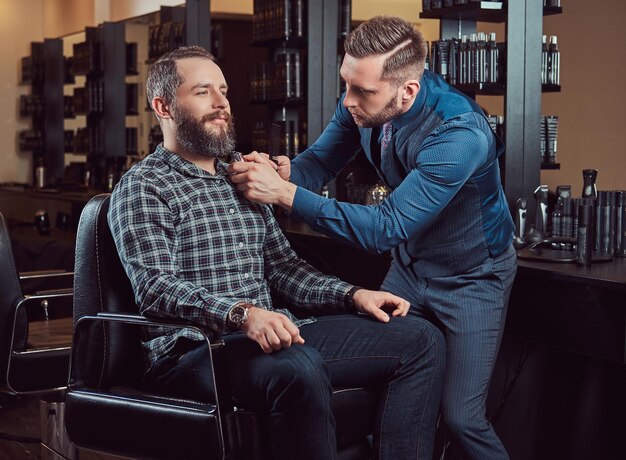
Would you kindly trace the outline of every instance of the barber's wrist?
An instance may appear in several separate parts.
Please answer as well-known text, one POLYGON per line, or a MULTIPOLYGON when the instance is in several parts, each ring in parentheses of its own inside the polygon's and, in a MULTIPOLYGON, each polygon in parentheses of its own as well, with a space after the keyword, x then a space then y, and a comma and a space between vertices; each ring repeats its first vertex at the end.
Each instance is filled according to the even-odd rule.
POLYGON ((287 181, 283 181, 282 191, 279 196, 277 203, 275 203, 284 209, 290 212, 292 209, 297 187, 296 185, 292 183, 287 181))
POLYGON ((354 302, 354 295, 358 290, 365 289, 359 286, 353 286, 348 290, 344 296, 344 306, 346 310, 350 313, 354 314, 359 313, 354 302))

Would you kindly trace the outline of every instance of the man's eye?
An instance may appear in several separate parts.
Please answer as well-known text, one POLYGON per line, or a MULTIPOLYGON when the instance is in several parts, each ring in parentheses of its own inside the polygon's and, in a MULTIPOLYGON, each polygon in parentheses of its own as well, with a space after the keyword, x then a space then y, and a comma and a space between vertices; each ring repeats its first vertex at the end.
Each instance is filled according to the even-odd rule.
POLYGON ((208 94, 208 91, 201 91, 197 93, 197 95, 201 95, 208 94))

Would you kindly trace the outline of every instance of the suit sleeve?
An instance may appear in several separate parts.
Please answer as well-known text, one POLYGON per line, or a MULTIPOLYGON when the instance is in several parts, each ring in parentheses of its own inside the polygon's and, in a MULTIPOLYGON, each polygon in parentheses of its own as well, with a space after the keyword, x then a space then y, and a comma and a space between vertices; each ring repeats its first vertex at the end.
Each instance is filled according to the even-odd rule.
POLYGON ((374 253, 386 252, 403 242, 416 237, 433 223, 436 217, 448 204, 459 190, 487 159, 490 142, 485 132, 471 123, 444 123, 432 133, 419 145, 411 146, 415 151, 415 165, 404 180, 381 205, 367 206, 329 200, 301 188, 297 189, 291 214, 296 218, 304 221, 320 232, 345 241, 374 253))

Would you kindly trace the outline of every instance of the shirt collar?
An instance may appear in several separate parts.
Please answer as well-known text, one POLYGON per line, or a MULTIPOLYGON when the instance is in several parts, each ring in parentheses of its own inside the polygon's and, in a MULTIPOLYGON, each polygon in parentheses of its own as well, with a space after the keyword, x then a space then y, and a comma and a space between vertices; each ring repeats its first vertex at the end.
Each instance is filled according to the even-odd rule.
POLYGON ((214 175, 207 172, 200 168, 196 165, 164 147, 162 143, 160 143, 153 154, 159 157, 167 164, 179 173, 196 177, 217 178, 222 179, 227 176, 227 164, 216 158, 216 174, 214 175))

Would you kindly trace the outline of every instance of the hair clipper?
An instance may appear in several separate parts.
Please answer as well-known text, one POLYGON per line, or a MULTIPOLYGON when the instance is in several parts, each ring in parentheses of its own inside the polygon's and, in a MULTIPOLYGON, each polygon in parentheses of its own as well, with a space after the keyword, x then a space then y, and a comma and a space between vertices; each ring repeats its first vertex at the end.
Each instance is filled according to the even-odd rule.
POLYGON ((527 198, 519 198, 516 203, 514 212, 515 230, 513 243, 515 248, 518 249, 523 247, 527 245, 524 239, 524 237, 526 230, 527 204, 527 198))

